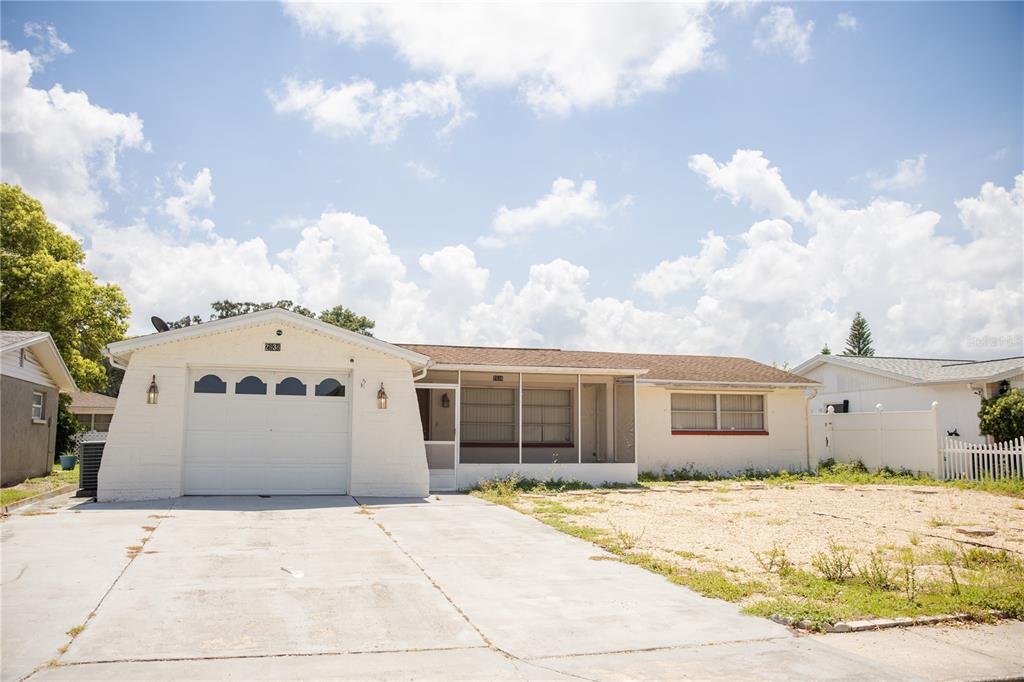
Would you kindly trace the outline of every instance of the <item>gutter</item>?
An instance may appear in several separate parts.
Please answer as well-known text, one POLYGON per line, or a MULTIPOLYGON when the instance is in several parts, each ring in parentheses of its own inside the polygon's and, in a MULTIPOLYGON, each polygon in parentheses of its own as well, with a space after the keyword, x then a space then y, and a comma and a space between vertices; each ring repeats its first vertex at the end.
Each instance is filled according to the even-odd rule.
POLYGON ((653 379, 643 379, 638 382, 645 385, 664 386, 669 387, 673 386, 690 387, 707 387, 770 388, 811 388, 817 390, 823 385, 819 382, 780 383, 776 382, 747 382, 725 381, 697 381, 653 379))
POLYGON ((516 373, 551 374, 573 374, 606 376, 615 375, 641 376, 647 373, 649 369, 623 368, 562 367, 519 366, 495 365, 475 365, 448 363, 437 363, 432 365, 432 369, 455 371, 511 374, 516 373))

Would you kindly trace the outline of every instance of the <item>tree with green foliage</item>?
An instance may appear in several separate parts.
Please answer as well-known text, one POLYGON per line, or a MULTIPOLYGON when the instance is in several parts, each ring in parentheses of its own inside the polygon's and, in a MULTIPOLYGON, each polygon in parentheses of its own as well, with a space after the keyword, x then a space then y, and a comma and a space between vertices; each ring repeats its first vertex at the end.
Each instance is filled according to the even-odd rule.
POLYGON ((1004 442, 1024 436, 1024 393, 1019 389, 1013 389, 1000 396, 982 400, 982 405, 978 415, 980 421, 979 430, 981 434, 992 436, 996 442, 1004 442))
POLYGON ((872 338, 869 326, 865 318, 857 311, 851 325, 849 334, 846 343, 846 347, 843 354, 849 356, 873 357, 875 352, 872 346, 872 338))
POLYGON ((330 309, 321 312, 318 318, 322 321, 336 326, 363 334, 368 336, 372 336, 372 330, 375 326, 375 321, 367 317, 355 313, 351 310, 342 305, 338 305, 330 309))
MULTIPOLYGON (((359 315, 342 305, 338 305, 317 315, 307 308, 296 304, 292 301, 286 299, 275 302, 234 302, 226 300, 212 302, 210 306, 214 313, 210 316, 208 321, 226 318, 273 308, 280 308, 328 323, 344 329, 371 336, 375 323, 372 319, 359 315)), ((191 315, 167 324, 172 328, 179 328, 204 323, 203 318, 199 315, 191 315)))
POLYGON ((68 409, 71 402, 70 394, 61 393, 58 398, 58 411, 56 429, 56 442, 54 456, 56 463, 61 455, 74 452, 77 446, 80 435, 86 429, 68 409))
POLYGON ((828 344, 826 344, 828 343, 824 344, 820 351, 820 354, 825 355, 830 355, 833 353, 832 352, 828 344))
POLYGON ((0 269, 4 278, 0 290, 0 328, 10 330, 46 331, 50 333, 76 383, 82 390, 101 390, 107 385, 102 352, 107 344, 122 339, 127 329, 130 309, 120 288, 112 284, 101 284, 83 265, 85 255, 81 245, 72 236, 62 232, 48 220, 42 205, 17 186, 0 182, 0 269))

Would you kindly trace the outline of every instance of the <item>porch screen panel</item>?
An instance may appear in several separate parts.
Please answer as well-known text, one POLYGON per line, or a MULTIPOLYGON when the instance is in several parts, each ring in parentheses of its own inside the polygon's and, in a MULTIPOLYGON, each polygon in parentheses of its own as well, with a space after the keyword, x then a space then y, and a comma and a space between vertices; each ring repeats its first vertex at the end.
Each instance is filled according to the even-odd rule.
POLYGON ((516 430, 516 389, 476 388, 464 387, 462 391, 461 414, 461 441, 475 443, 517 443, 516 430))
POLYGON ((671 429, 676 430, 717 430, 716 417, 716 396, 712 394, 695 394, 673 393, 671 397, 671 429))
POLYGON ((523 439, 525 443, 565 444, 572 442, 573 407, 572 406, 572 390, 544 389, 525 389, 523 393, 523 439))
POLYGON ((721 430, 764 430, 764 395, 746 395, 724 394, 720 396, 721 430))

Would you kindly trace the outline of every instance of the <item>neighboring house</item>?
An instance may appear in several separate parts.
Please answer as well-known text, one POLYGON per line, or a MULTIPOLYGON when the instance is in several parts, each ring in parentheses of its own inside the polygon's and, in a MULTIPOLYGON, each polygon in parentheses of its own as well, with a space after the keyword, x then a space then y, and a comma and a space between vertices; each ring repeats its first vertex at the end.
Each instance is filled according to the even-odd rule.
POLYGON ((97 393, 76 391, 72 395, 72 401, 67 409, 76 417, 85 430, 81 438, 93 442, 105 440, 116 407, 116 398, 97 393))
POLYGON ((107 353, 114 365, 126 369, 100 468, 99 499, 141 499, 193 494, 332 494, 421 496, 432 490, 465 489, 488 477, 516 472, 525 477, 577 479, 594 483, 635 481, 639 471, 693 467, 709 470, 807 468, 807 394, 818 385, 802 377, 742 358, 391 344, 287 311, 272 309, 110 344, 107 353))
POLYGON ((0 331, 0 437, 0 485, 15 484, 29 477, 44 475, 50 471, 55 457, 56 428, 59 392, 69 392, 78 390, 49 333, 34 331, 0 331))
POLYGON ((811 411, 824 412, 828 405, 834 405, 837 412, 872 412, 880 403, 885 411, 918 411, 930 409, 933 402, 938 402, 939 428, 943 430, 942 435, 956 435, 967 441, 984 442, 986 438, 980 434, 978 414, 981 399, 996 396, 1012 388, 1024 388, 1024 357, 1007 358, 984 361, 829 355, 819 355, 794 368, 793 372, 822 383, 822 389, 811 401, 811 411))

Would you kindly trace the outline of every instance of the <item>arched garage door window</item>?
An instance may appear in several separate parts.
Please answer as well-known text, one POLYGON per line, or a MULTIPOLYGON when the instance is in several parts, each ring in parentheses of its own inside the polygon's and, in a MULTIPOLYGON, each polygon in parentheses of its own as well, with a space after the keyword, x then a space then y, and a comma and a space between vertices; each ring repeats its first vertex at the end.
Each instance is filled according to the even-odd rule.
POLYGON ((237 382, 235 386, 235 395, 266 395, 267 391, 267 385, 258 377, 250 375, 237 382))
POLYGON ((194 393, 226 394, 227 384, 218 376, 214 374, 206 374, 194 383, 194 393))
POLYGON ((345 386, 336 379, 332 378, 326 378, 317 385, 315 389, 315 395, 322 397, 345 397, 345 386))
POLYGON ((297 378, 293 377, 287 377, 276 385, 276 395, 293 396, 305 396, 307 392, 307 388, 305 384, 297 378))

